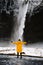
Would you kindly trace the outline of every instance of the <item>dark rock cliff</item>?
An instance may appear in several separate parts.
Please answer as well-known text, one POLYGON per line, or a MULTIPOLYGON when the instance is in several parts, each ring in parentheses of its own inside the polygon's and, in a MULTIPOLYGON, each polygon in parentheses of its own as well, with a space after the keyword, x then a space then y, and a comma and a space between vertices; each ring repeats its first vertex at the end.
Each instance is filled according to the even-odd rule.
POLYGON ((42 42, 43 40, 43 7, 41 3, 38 7, 34 8, 33 12, 31 17, 29 17, 29 13, 27 13, 26 18, 25 25, 24 32, 23 36, 24 34, 24 40, 26 40, 28 42, 42 42))

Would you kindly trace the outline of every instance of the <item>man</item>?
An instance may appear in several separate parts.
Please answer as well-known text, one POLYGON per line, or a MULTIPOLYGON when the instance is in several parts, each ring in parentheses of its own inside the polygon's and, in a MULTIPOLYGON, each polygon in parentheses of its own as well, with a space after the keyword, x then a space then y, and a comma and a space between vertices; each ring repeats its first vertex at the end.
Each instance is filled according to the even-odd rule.
POLYGON ((19 58, 19 52, 20 54, 20 60, 22 57, 22 45, 25 44, 26 44, 26 42, 22 42, 20 39, 16 42, 11 41, 12 44, 16 44, 16 48, 17 54, 17 58, 19 58))

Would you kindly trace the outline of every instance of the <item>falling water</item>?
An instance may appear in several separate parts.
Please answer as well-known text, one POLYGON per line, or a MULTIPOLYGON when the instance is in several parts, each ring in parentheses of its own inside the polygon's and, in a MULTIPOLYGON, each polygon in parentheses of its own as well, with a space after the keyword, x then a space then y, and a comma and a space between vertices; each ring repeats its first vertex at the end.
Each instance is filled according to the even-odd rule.
POLYGON ((25 28, 25 23, 24 25, 25 22, 27 10, 28 10, 29 13, 31 9, 30 17, 31 16, 34 8, 40 4, 42 0, 29 0, 28 1, 25 5, 25 1, 27 0, 18 0, 19 5, 19 9, 18 20, 19 26, 17 34, 19 33, 18 38, 19 39, 23 40, 23 35, 22 37, 24 26, 25 28), (30 1, 30 3, 28 2, 30 1), (24 4, 23 5, 23 3, 24 3, 24 4))
POLYGON ((25 1, 26 0, 18 0, 19 9, 18 12, 19 12, 17 16, 17 20, 14 30, 15 32, 14 33, 13 40, 16 41, 19 39, 23 40, 23 36, 22 35, 23 33, 23 29, 25 25, 24 26, 25 20, 25 19, 28 7, 28 0, 26 4, 25 1))
POLYGON ((25 5, 25 2, 21 1, 21 5, 19 7, 19 13, 18 17, 19 27, 19 31, 18 29, 19 33, 19 37, 18 38, 22 40, 23 40, 23 35, 22 37, 23 31, 24 26, 25 28, 24 22, 25 24, 25 19, 28 7, 28 1, 25 5), (23 5, 23 3, 24 3, 24 4, 23 5))
MULTIPOLYGON (((2 11, 5 11, 7 15, 8 14, 8 15, 11 15, 11 12, 13 12, 13 14, 12 14, 13 16, 11 17, 12 19, 11 19, 12 20, 12 24, 14 22, 14 26, 13 25, 12 36, 11 36, 12 37, 11 40, 16 41, 20 38, 22 40, 23 38, 22 38, 22 34, 23 34, 23 28, 24 28, 25 18, 26 17, 26 13, 28 8, 28 0, 2 0, 0 1, 0 5, 1 7, 0 7, 0 13, 2 13, 2 11), (13 17, 13 18, 12 17, 13 17)), ((1 46, 3 46, 3 42, 1 43, 1 46)), ((4 40, 2 39, 2 40, 4 40)), ((9 20, 10 21, 10 20, 9 20)), ((9 34, 9 33, 8 33, 9 34)), ((7 42, 6 42, 7 43, 7 42)), ((9 44, 9 43, 8 44, 9 44)), ((6 46, 6 45, 5 46, 6 46)))
MULTIPOLYGON (((12 37, 11 40, 16 41, 19 39, 23 40, 23 35, 22 37, 23 33, 23 30, 25 26, 24 22, 25 24, 25 19, 27 11, 27 9, 29 13, 31 9, 31 13, 33 10, 34 6, 36 6, 37 4, 32 2, 37 0, 1 0, 0 1, 1 5, 0 3, 1 8, 0 6, 0 12, 2 12, 2 10, 6 11, 6 13, 10 15, 10 12, 13 11, 14 11, 13 16, 14 25, 12 33, 12 37), (8 9, 7 10, 7 5, 8 1, 11 3, 8 5, 8 9), (2 5, 1 1, 2 2, 3 1, 4 1, 3 7, 2 5), (28 2, 30 1, 30 3, 28 2), (34 4, 34 5, 33 6, 33 4, 34 4), (15 19, 16 19, 16 20, 15 21, 15 19)), ((40 4, 39 0, 36 1, 38 1, 38 5, 40 4)), ((43 0, 40 0, 41 1, 43 0)))

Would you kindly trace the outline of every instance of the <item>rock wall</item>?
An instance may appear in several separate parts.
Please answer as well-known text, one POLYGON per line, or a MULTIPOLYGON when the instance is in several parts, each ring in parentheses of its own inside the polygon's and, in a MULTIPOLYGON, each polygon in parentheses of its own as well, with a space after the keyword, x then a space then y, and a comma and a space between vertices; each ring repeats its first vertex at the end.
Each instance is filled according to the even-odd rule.
POLYGON ((43 42, 43 6, 40 6, 43 4, 41 4, 35 8, 34 9, 31 17, 29 17, 29 13, 27 13, 26 18, 24 31, 24 40, 26 40, 28 42, 43 42))

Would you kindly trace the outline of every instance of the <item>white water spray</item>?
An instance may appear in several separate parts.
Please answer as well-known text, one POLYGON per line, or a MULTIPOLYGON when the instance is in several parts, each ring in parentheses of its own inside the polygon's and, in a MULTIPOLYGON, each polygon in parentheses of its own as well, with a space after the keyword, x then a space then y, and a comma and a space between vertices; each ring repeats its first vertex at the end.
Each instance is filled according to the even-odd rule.
POLYGON ((19 39, 23 40, 22 33, 23 35, 23 28, 25 27, 24 22, 25 24, 25 19, 28 7, 28 1, 25 5, 25 1, 21 0, 18 0, 19 8, 19 12, 17 16, 17 20, 16 24, 15 29, 13 40, 16 41, 19 39), (24 3, 24 4, 23 5, 23 3, 24 3))
POLYGON ((40 4, 42 0, 38 1, 40 0, 30 0, 30 4, 29 5, 29 0, 28 1, 26 5, 25 2, 27 0, 18 0, 19 5, 19 9, 18 20, 18 31, 14 33, 18 34, 18 38, 17 37, 16 35, 16 39, 19 39, 23 40, 23 35, 22 37, 23 33, 23 30, 25 26, 24 23, 25 23, 25 19, 27 11, 28 10, 30 13, 30 8, 31 10, 30 16, 32 13, 34 8, 40 4), (24 6, 23 4, 24 2, 24 6), (28 9, 29 8, 29 11, 28 9))
POLYGON ((21 3, 19 10, 18 21, 20 25, 19 28, 18 32, 19 30, 19 37, 18 38, 22 40, 23 40, 23 35, 22 37, 23 31, 24 26, 25 28, 24 22, 25 24, 25 19, 28 7, 28 1, 27 4, 22 5, 21 3))

